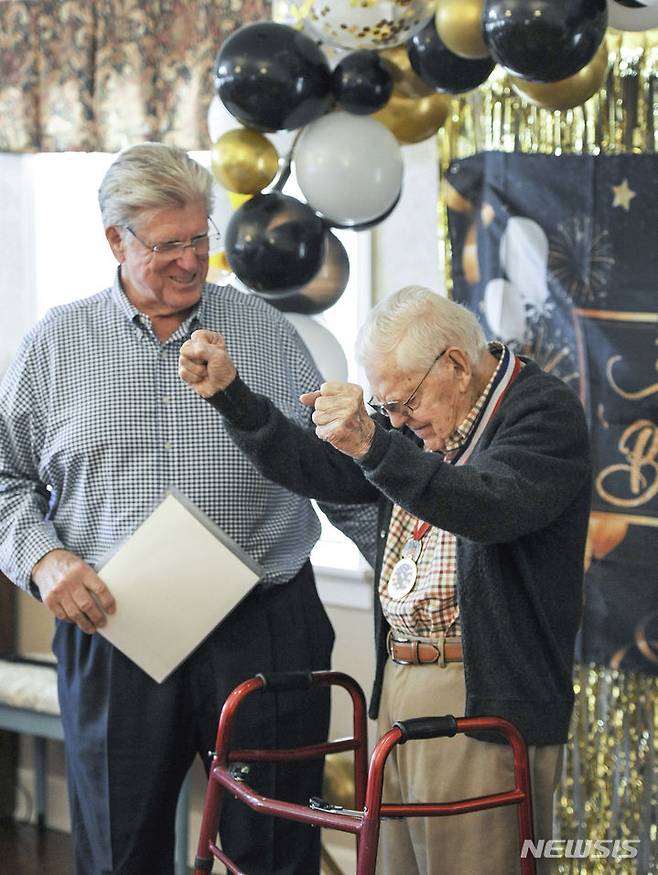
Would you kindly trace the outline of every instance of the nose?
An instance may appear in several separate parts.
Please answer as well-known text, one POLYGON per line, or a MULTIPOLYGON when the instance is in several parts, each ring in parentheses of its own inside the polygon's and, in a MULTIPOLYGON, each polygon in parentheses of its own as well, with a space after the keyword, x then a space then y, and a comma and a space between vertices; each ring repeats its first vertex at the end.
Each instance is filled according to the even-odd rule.
POLYGON ((192 245, 186 245, 180 252, 176 260, 180 266, 194 271, 198 263, 198 259, 202 258, 202 256, 197 256, 192 245))
POLYGON ((389 416, 392 426, 397 429, 403 426, 409 417, 407 414, 399 412, 389 412, 389 416))

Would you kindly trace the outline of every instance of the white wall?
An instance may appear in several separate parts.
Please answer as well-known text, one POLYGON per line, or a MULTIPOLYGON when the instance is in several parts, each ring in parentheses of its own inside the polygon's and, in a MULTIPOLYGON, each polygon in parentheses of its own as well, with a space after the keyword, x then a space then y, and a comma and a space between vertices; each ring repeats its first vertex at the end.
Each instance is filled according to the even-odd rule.
POLYGON ((373 301, 378 301, 406 285, 415 284, 424 285, 438 292, 443 290, 443 280, 439 271, 438 211, 439 176, 436 139, 433 137, 421 143, 402 147, 404 162, 403 188, 400 202, 389 218, 373 229, 373 301))

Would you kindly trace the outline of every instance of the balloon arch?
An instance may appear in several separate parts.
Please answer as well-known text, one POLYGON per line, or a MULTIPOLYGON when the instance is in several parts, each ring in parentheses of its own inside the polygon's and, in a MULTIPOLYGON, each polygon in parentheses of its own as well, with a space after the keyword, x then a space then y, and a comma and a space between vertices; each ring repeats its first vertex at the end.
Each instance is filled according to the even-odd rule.
POLYGON ((401 194, 404 172, 403 147, 433 137, 450 115, 453 95, 469 92, 485 82, 497 64, 505 70, 515 91, 531 104, 560 111, 581 105, 604 85, 608 69, 605 29, 644 30, 658 26, 658 0, 460 0, 368 0, 356 5, 349 0, 291 0, 283 5, 288 23, 265 21, 242 26, 225 41, 215 60, 215 97, 209 115, 213 175, 235 207, 225 227, 225 249, 217 264, 282 311, 314 315, 333 305, 347 288, 350 261, 332 228, 366 229, 380 223, 395 209, 401 194), (284 193, 284 186, 294 171, 301 196, 284 193))

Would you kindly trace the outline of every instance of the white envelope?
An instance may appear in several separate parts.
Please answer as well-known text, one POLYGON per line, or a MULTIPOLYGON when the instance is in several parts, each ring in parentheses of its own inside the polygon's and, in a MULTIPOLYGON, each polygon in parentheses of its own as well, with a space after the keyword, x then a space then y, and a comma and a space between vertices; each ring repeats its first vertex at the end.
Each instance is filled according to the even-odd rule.
POLYGON ((172 489, 156 509, 97 571, 115 597, 116 613, 107 616, 107 623, 99 632, 155 680, 161 682, 188 656, 253 588, 264 572, 235 542, 180 492, 172 489))

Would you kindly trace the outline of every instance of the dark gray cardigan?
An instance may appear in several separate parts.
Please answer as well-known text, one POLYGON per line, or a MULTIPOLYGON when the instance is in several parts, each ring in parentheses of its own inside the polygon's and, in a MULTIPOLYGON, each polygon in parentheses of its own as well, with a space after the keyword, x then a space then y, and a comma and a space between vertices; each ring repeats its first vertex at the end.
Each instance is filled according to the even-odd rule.
MULTIPOLYGON (((515 723, 529 744, 565 743, 573 704, 572 676, 574 644, 581 613, 583 557, 591 498, 591 470, 588 433, 582 407, 571 388, 528 361, 504 398, 467 464, 455 467, 442 461, 441 454, 424 452, 408 434, 378 426, 369 454, 358 463, 288 420, 267 399, 252 392, 239 378, 210 401, 224 415, 232 439, 251 459, 261 473, 297 493, 323 501, 349 503, 380 502, 380 519, 375 578, 375 617, 377 669, 370 709, 371 717, 377 716, 386 651, 387 624, 382 614, 377 587, 393 501, 422 519, 457 536, 457 586, 463 639, 467 716, 497 715, 515 723)), ((441 713, 441 703, 428 702, 427 715, 441 713)))

